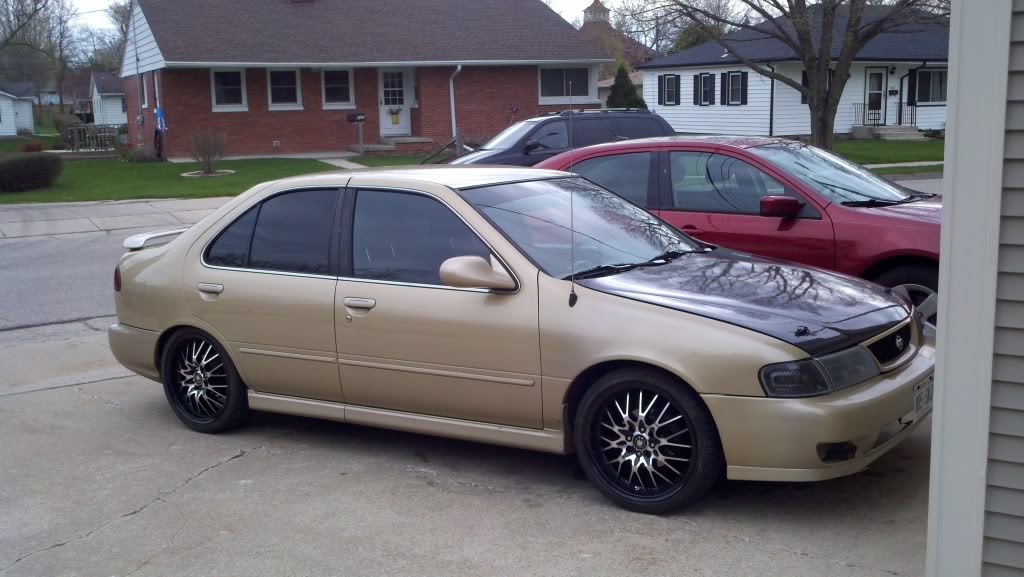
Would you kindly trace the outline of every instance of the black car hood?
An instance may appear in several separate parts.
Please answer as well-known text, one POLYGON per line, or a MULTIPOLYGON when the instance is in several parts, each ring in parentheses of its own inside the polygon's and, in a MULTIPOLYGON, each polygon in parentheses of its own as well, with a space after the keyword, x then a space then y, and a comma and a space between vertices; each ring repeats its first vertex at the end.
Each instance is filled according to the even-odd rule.
POLYGON ((707 253, 689 253, 662 265, 642 267, 611 275, 577 280, 578 284, 594 290, 702 316, 750 329, 777 338, 800 348, 812 356, 822 355, 854 345, 902 321, 909 313, 907 306, 899 297, 890 294, 882 287, 851 277, 819 269, 801 267, 784 262, 719 248, 707 253))

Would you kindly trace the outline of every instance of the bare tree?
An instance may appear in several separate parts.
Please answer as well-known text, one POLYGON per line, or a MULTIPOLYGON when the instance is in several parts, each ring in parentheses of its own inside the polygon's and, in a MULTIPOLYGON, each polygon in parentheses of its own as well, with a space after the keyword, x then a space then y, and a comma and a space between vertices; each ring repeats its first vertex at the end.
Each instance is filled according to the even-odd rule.
POLYGON ((735 0, 735 4, 743 9, 744 17, 725 17, 706 8, 703 3, 693 0, 663 0, 680 17, 697 26, 716 41, 732 56, 759 74, 787 85, 806 96, 811 118, 811 135, 813 144, 830 150, 833 140, 834 122, 841 95, 850 76, 850 69, 855 57, 867 43, 881 33, 923 24, 934 24, 948 19, 950 0, 824 0, 809 4, 807 0, 735 0), (787 46, 802 63, 807 74, 807 86, 783 74, 774 71, 754 61, 742 48, 744 41, 773 39, 787 46), (867 9, 869 5, 883 5, 884 9, 867 9), (727 30, 740 31, 732 35, 727 30))
POLYGON ((44 13, 49 0, 0 0, 0 52, 11 46, 32 46, 22 37, 44 13))
POLYGON ((77 11, 70 0, 49 0, 44 12, 46 27, 46 43, 43 49, 49 56, 54 66, 59 108, 62 113, 66 109, 64 100, 66 76, 74 60, 79 55, 80 43, 79 31, 73 24, 77 16, 77 11))

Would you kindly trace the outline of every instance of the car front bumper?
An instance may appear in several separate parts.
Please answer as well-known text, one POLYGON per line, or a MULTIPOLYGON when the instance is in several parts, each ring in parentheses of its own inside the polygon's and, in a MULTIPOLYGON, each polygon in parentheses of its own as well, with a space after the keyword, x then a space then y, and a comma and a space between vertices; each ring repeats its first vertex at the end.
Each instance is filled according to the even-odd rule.
POLYGON ((826 396, 792 399, 707 395, 702 396, 717 424, 726 458, 728 479, 771 481, 815 481, 835 478, 859 472, 911 434, 927 415, 918 415, 912 420, 914 386, 933 377, 935 354, 934 341, 922 342, 917 355, 906 365, 861 384, 826 396), (857 447, 850 459, 824 461, 821 448, 839 444, 857 447))
POLYGON ((116 359, 124 366, 137 374, 156 381, 160 381, 160 377, 156 359, 157 346, 160 334, 157 332, 138 328, 119 323, 110 326, 108 330, 108 339, 111 351, 116 359))

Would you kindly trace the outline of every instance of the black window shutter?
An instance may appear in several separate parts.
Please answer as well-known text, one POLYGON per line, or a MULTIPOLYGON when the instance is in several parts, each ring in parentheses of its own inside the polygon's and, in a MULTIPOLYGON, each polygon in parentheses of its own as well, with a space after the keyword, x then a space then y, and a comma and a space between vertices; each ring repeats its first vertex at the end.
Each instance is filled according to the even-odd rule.
POLYGON ((681 101, 681 97, 680 93, 681 87, 681 75, 672 75, 671 79, 673 83, 674 89, 674 99, 672 104, 676 105, 680 105, 681 101))
POLYGON ((729 73, 725 72, 721 73, 720 102, 721 105, 728 105, 728 85, 729 73))
POLYGON ((918 73, 913 71, 908 77, 908 84, 906 101, 907 105, 913 106, 916 105, 917 93, 917 79, 918 73))
POLYGON ((658 75, 658 85, 657 89, 658 99, 658 105, 665 105, 665 85, 666 75, 658 75))
POLYGON ((701 74, 695 74, 693 78, 694 82, 693 99, 693 105, 700 105, 701 99, 701 74))
POLYGON ((714 106, 715 102, 715 76, 712 74, 708 74, 708 80, 710 83, 710 97, 709 104, 714 106))
POLYGON ((748 96, 748 72, 744 70, 741 74, 741 105, 746 105, 748 102, 747 94, 748 96))
MULTIPOLYGON (((807 72, 805 69, 802 73, 801 83, 805 88, 809 88, 809 82, 807 72)), ((808 97, 806 93, 801 93, 801 103, 804 104, 808 103, 808 97)))

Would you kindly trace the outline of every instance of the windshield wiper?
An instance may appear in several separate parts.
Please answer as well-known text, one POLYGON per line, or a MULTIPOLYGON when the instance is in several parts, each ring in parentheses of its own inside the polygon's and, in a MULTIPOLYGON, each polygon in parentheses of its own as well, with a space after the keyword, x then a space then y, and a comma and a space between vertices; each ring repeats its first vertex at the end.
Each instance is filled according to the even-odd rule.
POLYGON ((912 203, 923 199, 927 199, 935 197, 936 195, 931 193, 913 192, 910 196, 898 202, 901 204, 912 203))
MULTIPOLYGON (((611 264, 601 265, 580 271, 575 273, 575 278, 580 279, 600 277, 627 271, 642 265, 644 263, 621 263, 619 264, 611 264)), ((573 275, 568 275, 561 280, 570 280, 573 275)))
POLYGON ((904 201, 899 201, 879 199, 869 199, 867 200, 846 201, 840 202, 843 206, 854 207, 879 207, 890 206, 902 203, 904 201))

